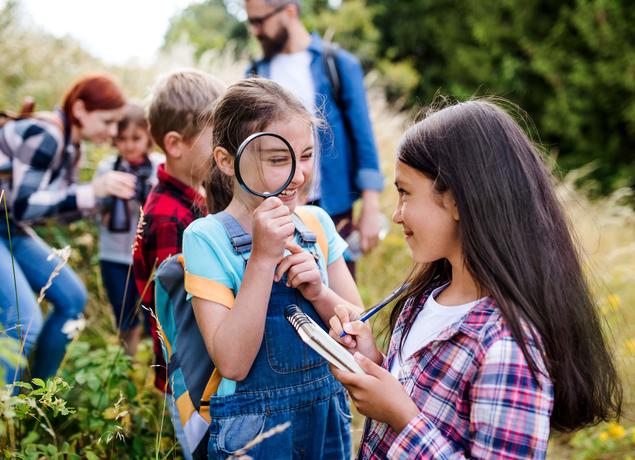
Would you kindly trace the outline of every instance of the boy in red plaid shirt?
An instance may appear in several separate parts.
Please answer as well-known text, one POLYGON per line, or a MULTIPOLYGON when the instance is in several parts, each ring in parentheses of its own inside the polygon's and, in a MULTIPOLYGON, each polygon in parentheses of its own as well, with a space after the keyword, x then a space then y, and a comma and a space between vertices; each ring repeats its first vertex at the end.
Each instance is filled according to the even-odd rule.
MULTIPOLYGON (((166 155, 166 162, 158 168, 158 184, 151 190, 144 207, 143 225, 134 255, 133 268, 136 285, 141 294, 143 307, 155 311, 153 271, 167 257, 181 252, 183 231, 191 222, 205 213, 204 198, 194 184, 200 183, 200 176, 204 171, 203 165, 211 154, 211 143, 212 131, 209 122, 211 109, 215 101, 224 90, 224 85, 212 76, 195 70, 182 70, 167 75, 158 82, 154 89, 148 109, 148 118, 153 139, 166 155)), ((167 381, 167 368, 163 356, 156 321, 152 319, 152 333, 155 357, 155 385, 161 392, 169 392, 167 381)))

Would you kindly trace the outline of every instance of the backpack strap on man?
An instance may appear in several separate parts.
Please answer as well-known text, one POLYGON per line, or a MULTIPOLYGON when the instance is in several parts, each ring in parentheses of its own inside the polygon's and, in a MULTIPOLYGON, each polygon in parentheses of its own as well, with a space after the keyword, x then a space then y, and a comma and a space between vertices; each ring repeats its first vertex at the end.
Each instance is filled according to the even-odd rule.
POLYGON ((333 93, 335 102, 339 109, 343 111, 342 85, 339 71, 337 63, 337 55, 340 49, 339 45, 337 43, 324 41, 323 44, 323 57, 326 74, 329 80, 333 93))

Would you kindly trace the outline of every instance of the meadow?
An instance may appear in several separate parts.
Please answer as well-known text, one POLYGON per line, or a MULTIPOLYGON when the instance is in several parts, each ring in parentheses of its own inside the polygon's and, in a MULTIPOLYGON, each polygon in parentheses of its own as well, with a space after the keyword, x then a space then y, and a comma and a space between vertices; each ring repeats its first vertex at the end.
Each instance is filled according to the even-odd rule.
MULTIPOLYGON (((56 248, 70 247, 68 262, 82 277, 90 293, 85 326, 73 340, 58 376, 46 382, 37 380, 27 383, 16 383, 24 390, 20 396, 12 396, 10 388, 0 391, 0 446, 5 458, 35 459, 44 458, 177 458, 179 453, 165 408, 165 400, 152 387, 151 346, 147 339, 133 360, 125 355, 117 337, 113 318, 100 282, 94 222, 88 219, 67 225, 52 222, 38 228, 38 233, 56 248)), ((624 415, 621 420, 603 424, 570 434, 554 433, 550 444, 549 458, 610 459, 632 459, 635 445, 635 221, 632 190, 620 189, 608 196, 592 199, 593 183, 587 180, 591 166, 563 175, 556 169, 558 192, 579 241, 580 249, 619 366, 625 389, 624 415)), ((376 302, 401 283, 410 271, 411 262, 399 228, 393 224, 390 232, 379 248, 359 262, 358 285, 366 305, 376 302)), ((368 78, 373 123, 381 155, 381 164, 387 180, 381 203, 383 212, 390 217, 396 196, 392 186, 393 153, 401 134, 412 118, 412 113, 401 112, 388 104, 371 74, 368 78)), ((134 73, 130 70, 118 72, 125 87, 138 98, 145 96, 151 82, 159 72, 175 66, 172 58, 166 57, 152 68, 134 73)), ((240 77, 244 64, 222 56, 210 56, 206 59, 184 63, 207 70, 229 82, 240 77)), ((95 165, 108 150, 92 148, 82 171, 83 179, 90 178, 95 165)), ((373 329, 385 338, 386 312, 373 319, 373 329)), ((353 425, 353 436, 357 442, 361 434, 362 418, 356 414, 353 425)), ((0 337, 0 352, 10 356, 9 344, 0 337)), ((175 50, 175 55, 181 53, 180 67, 190 50, 175 50)))

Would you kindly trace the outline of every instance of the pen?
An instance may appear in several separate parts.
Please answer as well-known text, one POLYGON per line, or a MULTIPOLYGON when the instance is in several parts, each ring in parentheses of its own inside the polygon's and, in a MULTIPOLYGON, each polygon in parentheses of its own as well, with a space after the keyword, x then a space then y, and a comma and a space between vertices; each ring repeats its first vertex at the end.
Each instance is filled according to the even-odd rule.
MULTIPOLYGON (((364 322, 366 321, 375 314, 392 301, 410 285, 408 283, 404 283, 403 285, 393 291, 386 297, 376 305, 362 314, 357 320, 364 322)), ((343 330, 338 337, 343 337, 348 334, 343 330)))

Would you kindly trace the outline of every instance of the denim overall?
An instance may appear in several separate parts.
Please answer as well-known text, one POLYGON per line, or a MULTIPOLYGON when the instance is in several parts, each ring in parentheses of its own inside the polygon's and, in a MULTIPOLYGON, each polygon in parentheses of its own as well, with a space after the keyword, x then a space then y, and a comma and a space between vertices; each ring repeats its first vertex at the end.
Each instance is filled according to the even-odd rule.
MULTIPOLYGON (((350 425, 351 417, 345 390, 332 376, 325 360, 302 342, 295 330, 284 316, 285 307, 290 304, 296 304, 324 328, 323 323, 313 307, 297 289, 286 287, 286 275, 278 282, 274 282, 267 311, 263 341, 248 375, 243 381, 237 382, 235 394, 223 396, 213 395, 210 400, 211 420, 208 459, 225 458, 248 443, 258 435, 286 422, 291 424, 286 430, 266 439, 249 450, 246 454, 256 459, 349 459, 351 455, 350 425)), ((222 222, 233 244, 235 253, 247 261, 251 246, 251 237, 232 216, 224 212, 215 215, 222 222)), ((316 235, 308 231, 300 219, 294 216, 294 222, 303 247, 315 254, 316 235)))

